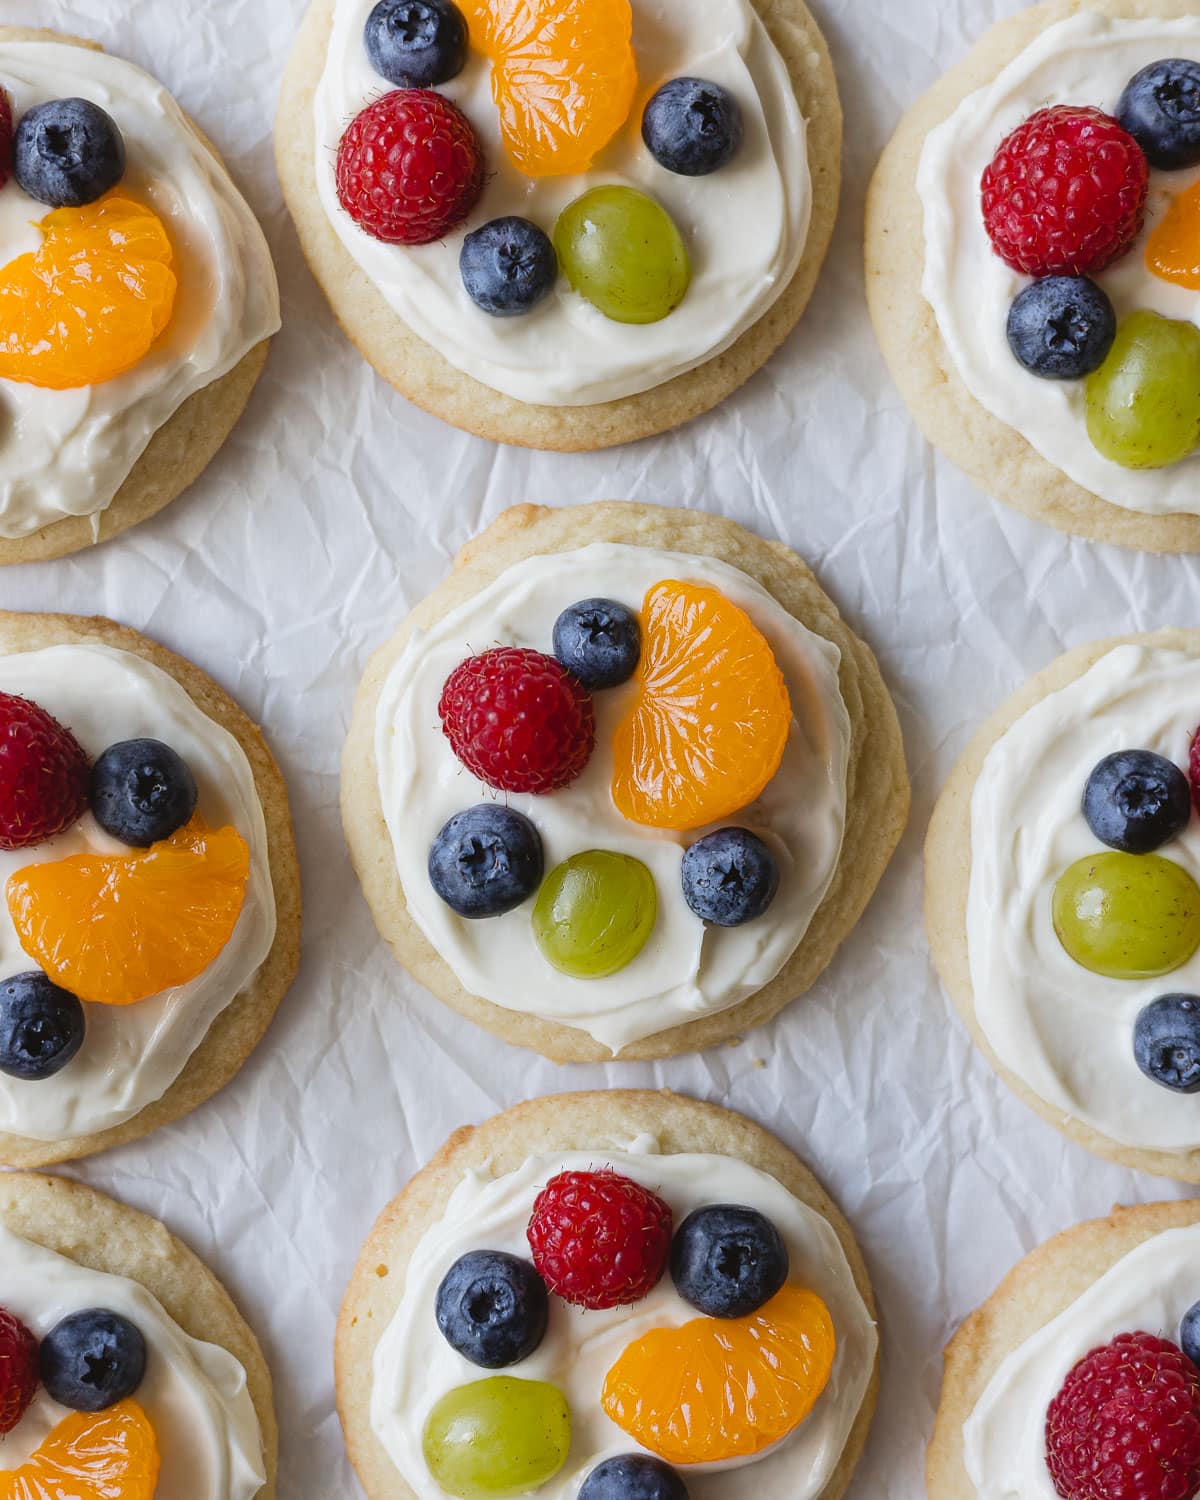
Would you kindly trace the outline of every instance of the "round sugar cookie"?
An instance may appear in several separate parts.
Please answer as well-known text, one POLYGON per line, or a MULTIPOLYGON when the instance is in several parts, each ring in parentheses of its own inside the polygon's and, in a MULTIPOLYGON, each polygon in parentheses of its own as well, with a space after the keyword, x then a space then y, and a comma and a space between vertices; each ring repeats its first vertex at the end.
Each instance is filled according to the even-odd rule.
POLYGON ((730 520, 700 512, 623 502, 599 502, 561 510, 521 505, 506 511, 458 554, 450 577, 419 604, 391 640, 371 660, 359 688, 343 758, 341 793, 343 822, 355 867, 382 936, 414 977, 452 1009, 504 1039, 561 1062, 611 1060, 612 1053, 580 1029, 503 1008, 468 992, 425 937, 408 910, 381 804, 374 741, 378 702, 389 672, 414 631, 427 627, 479 592, 513 564, 533 556, 573 550, 597 541, 639 545, 718 558, 758 581, 794 618, 841 649, 840 686, 852 726, 844 843, 835 876, 800 945, 768 985, 732 1007, 635 1042, 620 1051, 620 1060, 655 1059, 708 1048, 766 1021, 813 984, 860 917, 895 848, 908 818, 909 792, 901 734, 894 707, 870 648, 850 631, 806 564, 781 542, 766 542, 730 520))

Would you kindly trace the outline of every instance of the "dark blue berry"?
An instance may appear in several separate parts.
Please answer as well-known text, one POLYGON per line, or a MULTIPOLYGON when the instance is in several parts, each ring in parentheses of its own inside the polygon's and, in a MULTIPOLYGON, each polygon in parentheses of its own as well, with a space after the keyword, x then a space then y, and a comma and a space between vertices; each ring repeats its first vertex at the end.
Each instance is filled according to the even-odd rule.
POLYGON ((743 141, 744 129, 741 109, 736 99, 720 85, 697 78, 683 77, 669 81, 654 94, 645 108, 642 125, 643 140, 654 158, 669 171, 686 176, 703 176, 722 168, 735 156, 743 141))
POLYGON ((714 1205, 693 1211, 681 1224, 673 1240, 670 1265, 672 1278, 679 1295, 708 1316, 727 1318, 746 1316, 761 1307, 785 1285, 789 1268, 788 1250, 777 1229, 764 1215, 750 1208, 731 1205, 714 1205))
POLYGON ((680 1475, 662 1460, 645 1454, 620 1455, 603 1461, 588 1473, 578 1493, 578 1500, 688 1500, 688 1491, 680 1475))
POLYGON ((1176 58, 1157 61, 1139 71, 1126 86, 1118 106, 1117 116, 1121 125, 1137 140, 1152 167, 1164 170, 1174 170, 1200 164, 1200 62, 1176 58))
POLYGON ((544 1282, 530 1262, 505 1252, 482 1250, 467 1253, 455 1261, 439 1285, 435 1303, 436 1324, 450 1345, 473 1364, 491 1369, 507 1367, 527 1358, 543 1340, 548 1321, 548 1294, 544 1282))
POLYGON ((1200 997, 1188 994, 1171 993, 1154 1000, 1139 1013, 1134 1026, 1133 1045, 1135 1059, 1142 1072, 1153 1081, 1175 1092, 1189 1094, 1200 1091, 1200 997))
POLYGON ((532 822, 522 814, 498 804, 481 803, 451 818, 436 836, 427 862, 430 881, 438 895, 460 916, 473 919, 493 917, 514 909, 536 892, 543 878, 544 860, 541 838, 532 822))
POLYGON ((169 837, 191 819, 197 803, 197 786, 189 767, 173 749, 159 741, 146 738, 120 742, 107 748, 93 766, 89 795, 92 811, 101 827, 113 837, 131 846, 144 847, 169 837))
POLYGON ((452 0, 379 0, 370 13, 364 28, 364 39, 368 55, 374 69, 397 88, 433 87, 448 81, 461 72, 466 60, 468 44, 468 28, 462 13, 452 0))
POLYGON ((1011 306, 1007 324, 1008 345, 1018 361, 1028 372, 1045 379, 1068 380, 1083 378, 1102 364, 1116 337, 1117 319, 1110 298, 1099 286, 1084 276, 1053 276, 1034 281, 1021 292, 1011 306))
POLYGON ((18 121, 13 144, 13 173, 22 190, 35 200, 53 207, 78 207, 91 203, 113 188, 124 174, 126 159, 124 142, 118 125, 104 109, 81 98, 64 98, 33 107, 18 121))
POLYGON ((1192 812, 1189 784, 1181 769, 1162 756, 1142 749, 1111 753, 1094 768, 1085 787, 1081 811, 1094 835, 1109 847, 1132 854, 1151 853, 1186 828, 1192 812))
POLYGON ((493 220, 465 237, 460 254, 460 272, 466 292, 481 310, 498 317, 512 317, 528 313, 550 292, 558 276, 557 254, 550 239, 540 227, 521 217, 511 216, 493 220))
POLYGON ((641 647, 640 627, 636 615, 623 605, 610 599, 590 598, 566 608, 557 618, 553 632, 553 650, 559 662, 578 677, 590 689, 607 689, 625 682, 637 668, 641 647))
POLYGON ((1195 1364, 1200 1365, 1200 1301, 1190 1307, 1181 1321, 1179 1343, 1184 1355, 1195 1364))
POLYGON ((85 1038, 86 1024, 83 1006, 75 996, 57 986, 41 970, 17 974, 0 982, 0 1073, 28 1081, 40 1081, 56 1075, 76 1056, 85 1038))
POLYGON ((704 921, 725 927, 738 926, 762 916, 773 901, 779 886, 779 869, 773 854, 764 841, 746 828, 721 828, 690 845, 683 855, 681 874, 683 893, 691 910, 704 921))
POLYGON ((141 1331, 121 1314, 105 1309, 88 1309, 62 1319, 43 1340, 40 1353, 41 1379, 51 1399, 75 1411, 98 1412, 134 1395, 143 1381, 146 1363, 146 1345, 141 1331))

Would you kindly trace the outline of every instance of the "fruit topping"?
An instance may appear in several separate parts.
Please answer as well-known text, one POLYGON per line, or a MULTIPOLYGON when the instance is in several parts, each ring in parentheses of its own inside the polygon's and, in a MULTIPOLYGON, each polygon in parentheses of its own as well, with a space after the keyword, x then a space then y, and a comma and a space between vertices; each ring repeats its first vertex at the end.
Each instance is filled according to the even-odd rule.
POLYGON ((1172 170, 1200 164, 1200 64, 1190 59, 1161 59, 1141 69, 1126 86, 1118 106, 1117 115, 1122 126, 1135 138, 1153 168, 1172 170))
POLYGON ((73 734, 36 703, 16 695, 0 692, 0 850, 10 851, 35 846, 64 831, 86 813, 90 764, 87 755, 73 734))
POLYGON ((1163 467, 1184 459, 1200 444, 1200 329, 1190 322, 1170 320, 1144 309, 1127 316, 1104 363, 1087 380, 1087 430, 1094 445, 1102 455, 1125 467, 1136 469, 1163 467))
POLYGON ((507 792, 545 794, 569 785, 585 770, 594 746, 594 712, 591 698, 582 684, 551 656, 529 649, 502 646, 465 659, 447 678, 437 707, 443 728, 457 758, 486 785, 507 792))
POLYGON ((637 668, 641 647, 640 627, 635 613, 616 601, 602 598, 589 598, 567 608, 557 618, 553 632, 553 644, 555 657, 593 691, 615 687, 628 680, 637 668))
POLYGON ((681 869, 683 894, 690 909, 703 921, 726 927, 738 926, 763 916, 773 900, 779 887, 779 869, 771 850, 758 836, 745 828, 722 828, 692 844, 684 853, 681 869))
POLYGON ((613 1457, 602 1461, 590 1470, 578 1492, 578 1500, 688 1500, 688 1491, 682 1479, 671 1467, 660 1460, 645 1454, 630 1454, 613 1457))
POLYGON ((1038 110, 1004 139, 983 175, 981 187, 985 227, 996 253, 1013 269, 1035 277, 1051 275, 1090 275, 1105 268, 1127 251, 1142 226, 1148 189, 1148 163, 1136 141, 1116 120, 1097 109, 1057 106, 1038 110))
POLYGON ((0 1437, 13 1431, 29 1407, 40 1382, 38 1346, 35 1337, 23 1323, 5 1309, 0 1309, 0 1437))
POLYGON ((1010 349, 1020 364, 1029 372, 1044 379, 1067 380, 1082 378, 1100 366, 1112 346, 1117 330, 1116 316, 1108 295, 1087 277, 1053 276, 1032 282, 1014 299, 1007 322, 1007 336, 1010 349))
POLYGON ((679 77, 666 82, 650 99, 643 114, 642 137, 647 148, 658 163, 673 173, 693 177, 707 175, 727 165, 737 153, 743 143, 744 129, 741 109, 735 97, 718 84, 691 77, 679 77))
POLYGON ((526 1358, 541 1344, 548 1322, 547 1287, 530 1262, 502 1251, 481 1250, 467 1253, 454 1262, 438 1287, 435 1305, 436 1323, 449 1344, 473 1364, 492 1369, 507 1367, 526 1358))
POLYGON ((13 156, 13 121, 11 101, 5 90, 0 86, 0 190, 6 185, 11 175, 13 156))
POLYGON ((498 916, 514 909, 536 892, 542 880, 544 862, 541 839, 533 823, 519 812, 496 804, 482 803, 452 817, 439 832, 429 853, 428 874, 435 891, 460 917, 476 919, 498 916))
POLYGON ((1184 192, 1173 198, 1164 217, 1148 237, 1144 261, 1150 271, 1160 278, 1191 290, 1200 290, 1200 182, 1195 182, 1184 192))
POLYGON ((170 746, 153 739, 143 738, 116 743, 104 751, 93 766, 90 785, 90 802, 94 816, 104 831, 127 845, 144 848, 168 838, 192 819, 198 796, 196 782, 187 764, 170 746))
POLYGON ((1139 1014, 1134 1025, 1133 1044, 1134 1056, 1139 1068, 1149 1079, 1175 1092, 1189 1094, 1200 1091, 1200 996, 1175 993, 1162 996, 1150 1003, 1139 1014))
POLYGON ((618 726, 614 739, 613 799, 620 812, 631 821, 652 827, 688 830, 727 818, 747 807, 760 795, 779 768, 791 728, 791 708, 787 688, 769 644, 747 614, 714 587, 665 580, 648 590, 642 612, 643 642, 636 699, 618 726))
POLYGON ((614 185, 591 188, 561 212, 554 231, 554 243, 560 263, 571 287, 612 321, 628 324, 648 324, 663 320, 684 300, 691 282, 691 263, 683 238, 667 211, 652 198, 632 187, 614 185))
POLYGON ((546 297, 555 285, 558 273, 557 255, 550 239, 540 227, 519 216, 497 218, 465 237, 460 255, 460 272, 465 289, 474 303, 493 317, 512 317, 527 314, 546 297))
POLYGON ((213 831, 198 817, 170 838, 134 855, 109 856, 89 853, 25 867, 9 877, 6 894, 9 912, 23 948, 55 982, 85 1002, 128 1005, 195 979, 213 961, 230 938, 241 910, 249 871, 249 847, 232 826, 213 831))
POLYGON ((147 1353, 145 1341, 139 1329, 125 1317, 108 1309, 92 1308, 65 1317, 44 1338, 41 1346, 40 1365, 42 1382, 51 1398, 72 1410, 93 1413, 113 1407, 137 1393, 145 1374, 147 1353))
POLYGON ((17 1469, 0 1472, 0 1500, 154 1500, 158 1485, 160 1455, 154 1428, 140 1406, 128 1400, 101 1414, 78 1412, 65 1419, 49 1433, 29 1459, 17 1469))
POLYGON ((1179 1343, 1184 1355, 1195 1364, 1200 1365, 1200 1302, 1196 1302, 1188 1310, 1181 1321, 1179 1343))
POLYGON ((1087 1354, 1073 1366, 1048 1408, 1045 1428, 1046 1460, 1055 1489, 1062 1500, 1190 1500, 1200 1486, 1200 1373, 1174 1344, 1145 1332, 1124 1333, 1087 1354))
POLYGON ((638 1443, 672 1464, 686 1465, 752 1457, 791 1433, 803 1421, 828 1382, 835 1354, 835 1333, 827 1307, 815 1293, 789 1284, 757 1312, 739 1319, 698 1318, 676 1328, 655 1327, 628 1345, 606 1376, 601 1403, 608 1416, 638 1443))
POLYGON ((720 1204, 699 1208, 687 1216, 675 1235, 670 1258, 671 1275, 680 1296, 703 1313, 716 1318, 741 1318, 757 1311, 783 1288, 788 1278, 789 1258, 785 1243, 773 1223, 758 1211, 743 1206, 720 1204))
POLYGON ((496 1376, 451 1390, 435 1404, 427 1420, 422 1439, 423 1456, 437 1485, 462 1500, 494 1500, 535 1490, 561 1470, 570 1448, 571 1422, 568 1405, 561 1391, 552 1384, 509 1376, 496 1376))
POLYGON ((57 1074, 70 1063, 80 1050, 86 1034, 86 1022, 83 1007, 75 996, 60 988, 40 971, 31 971, 0 980, 0 1074, 28 1081, 42 1081, 57 1074))
POLYGON ((1200 889, 1183 867, 1156 854, 1137 856, 1119 852, 1106 852, 1077 861, 1059 877, 1052 897, 1053 926, 1067 954, 1091 972, 1118 979, 1135 979, 1162 976, 1182 966, 1200 946, 1200 889))
POLYGON ((473 44, 493 61, 491 83, 505 145, 517 168, 534 178, 583 173, 624 124, 631 110, 637 81, 632 39, 631 0, 467 0, 464 6, 473 44))
POLYGON ((453 103, 430 89, 406 89, 390 92, 368 104, 349 125, 339 143, 336 166, 338 200, 357 225, 371 236, 386 243, 418 246, 437 240, 464 221, 475 206, 483 189, 485 165, 482 148, 470 121, 453 103))
POLYGON ((671 1248, 672 1216, 670 1208, 657 1194, 609 1168, 592 1171, 564 1171, 549 1180, 534 1203, 527 1233, 535 1265, 550 1291, 572 1305, 594 1310, 636 1303, 648 1294, 664 1274, 671 1248))
POLYGON ((543 883, 532 913, 533 934, 542 954, 552 966, 571 977, 585 980, 606 977, 624 968, 638 956, 653 932, 657 919, 657 894, 653 876, 644 864, 632 856, 604 850, 593 850, 576 854, 554 868, 543 883))
POLYGON ((1140 749, 1110 753, 1094 768, 1087 781, 1081 811, 1094 835, 1109 847, 1131 854, 1151 853, 1183 831, 1191 817, 1191 799, 1187 778, 1172 762, 1155 753, 1140 749))
POLYGON ((426 88, 445 83, 460 73, 466 61, 468 36, 465 18, 453 0, 379 0, 369 14, 364 30, 364 40, 369 59, 376 72, 397 88, 426 88))
POLYGON ((55 209, 37 224, 44 240, 38 249, 15 258, 0 269, 0 377, 56 390, 100 385, 134 367, 145 356, 170 322, 178 289, 171 245, 163 223, 151 209, 116 193, 86 207, 55 209))
POLYGON ((78 208, 92 203, 116 186, 125 172, 126 150, 119 126, 105 110, 82 98, 63 98, 33 107, 19 119, 14 137, 13 170, 19 185, 28 196, 53 208, 78 208))

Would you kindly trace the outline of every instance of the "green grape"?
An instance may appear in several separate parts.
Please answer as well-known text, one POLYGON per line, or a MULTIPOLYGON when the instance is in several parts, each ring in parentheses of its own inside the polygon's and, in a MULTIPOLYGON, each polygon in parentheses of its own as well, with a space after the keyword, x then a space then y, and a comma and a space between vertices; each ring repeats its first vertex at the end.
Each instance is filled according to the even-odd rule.
POLYGON ((422 1439, 423 1456, 435 1481, 447 1492, 464 1500, 493 1500, 532 1491, 554 1477, 566 1460, 571 1442, 571 1421, 567 1400, 554 1384, 500 1375, 452 1389, 435 1404, 427 1420, 422 1439))
POLYGON ((1163 468, 1186 458, 1200 443, 1200 330, 1193 323, 1167 319, 1145 309, 1132 313, 1120 327, 1108 357, 1087 380, 1087 431, 1100 454, 1129 469, 1163 468))
POLYGON ((1066 951, 1076 962, 1093 972, 1121 980, 1163 976, 1183 965, 1200 946, 1200 888, 1181 866, 1160 856, 1106 852, 1077 861, 1061 875, 1054 889, 1052 908, 1054 928, 1066 951))
POLYGON ((637 956, 649 938, 657 920, 657 897, 653 876, 644 864, 630 856, 594 849, 571 857, 551 871, 540 888, 532 916, 534 936, 548 962, 565 974, 582 979, 603 977, 621 970, 637 956))
POLYGON ((667 317, 682 301, 690 287, 691 269, 688 253, 677 227, 664 208, 653 199, 632 188, 614 185, 591 189, 562 210, 554 232, 554 244, 563 270, 571 286, 613 321, 630 324, 649 324, 667 317))

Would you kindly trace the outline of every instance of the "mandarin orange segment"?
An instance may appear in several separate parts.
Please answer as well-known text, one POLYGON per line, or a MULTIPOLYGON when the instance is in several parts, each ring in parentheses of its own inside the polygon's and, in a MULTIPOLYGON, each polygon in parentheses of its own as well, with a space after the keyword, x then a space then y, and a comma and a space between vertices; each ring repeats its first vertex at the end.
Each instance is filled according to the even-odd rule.
POLYGON ((790 731, 791 708, 786 684, 768 642, 746 613, 713 587, 663 580, 648 591, 642 609, 643 648, 637 678, 637 697, 615 732, 612 796, 619 811, 633 822, 658 828, 688 831, 733 815, 756 800, 779 768, 790 731))
POLYGON ((638 1443, 669 1463, 679 1466, 751 1457, 787 1436, 805 1419, 828 1382, 837 1344, 827 1305, 814 1292, 789 1284, 754 1314, 736 1319, 698 1318, 676 1328, 654 1328, 627 1346, 606 1376, 601 1403, 608 1417, 638 1443))
POLYGON ((1158 277, 1193 290, 1200 290, 1200 181, 1196 181, 1190 188, 1174 197, 1166 215, 1148 238, 1145 255, 1146 265, 1158 277))
POLYGON ((58 985, 86 1002, 129 1005, 194 979, 206 969, 229 940, 242 907, 249 870, 249 845, 231 826, 211 831, 198 816, 171 837, 130 855, 83 854, 24 867, 11 875, 6 889, 8 907, 22 947, 58 985))
POLYGON ((114 192, 82 208, 57 208, 39 222, 44 243, 35 251, 19 256, 0 269, 0 377, 58 390, 99 384, 126 372, 143 358, 170 321, 177 288, 172 249, 163 223, 151 209, 114 192))
POLYGON ((152 1500, 158 1483, 160 1456, 154 1428, 141 1407, 130 1399, 99 1413, 74 1413, 52 1430, 28 1461, 15 1470, 0 1471, 0 1500, 152 1500))
POLYGON ((492 90, 507 151, 521 171, 534 178, 583 173, 623 126, 632 108, 637 79, 632 40, 631 0, 463 0, 473 46, 492 60, 492 90))

